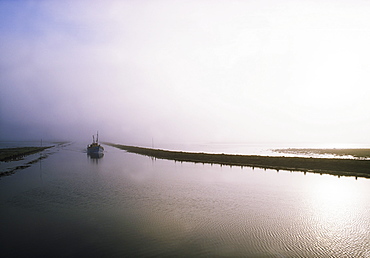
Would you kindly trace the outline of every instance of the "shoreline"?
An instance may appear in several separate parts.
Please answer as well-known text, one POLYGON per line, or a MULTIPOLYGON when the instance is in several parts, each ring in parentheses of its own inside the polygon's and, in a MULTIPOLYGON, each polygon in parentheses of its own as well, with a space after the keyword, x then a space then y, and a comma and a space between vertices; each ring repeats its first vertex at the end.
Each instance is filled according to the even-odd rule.
POLYGON ((55 146, 48 146, 44 147, 22 147, 8 148, 0 149, 0 161, 2 162, 6 162, 11 161, 22 158, 26 156, 40 152, 46 149, 54 147, 55 146))
MULTIPOLYGON (((0 149, 0 162, 10 162, 20 160, 29 155, 35 154, 39 152, 41 152, 47 149, 54 147, 54 145, 50 146, 42 147, 20 147, 8 148, 0 149)), ((12 175, 13 174, 18 170, 30 167, 33 164, 45 158, 49 155, 44 156, 46 155, 41 156, 39 157, 26 163, 4 171, 0 171, 0 177, 12 175)))
POLYGON ((109 143, 104 143, 104 144, 133 153, 161 159, 172 160, 182 162, 187 162, 215 164, 230 166, 237 166, 278 170, 295 171, 324 174, 329 174, 339 176, 346 176, 370 178, 370 160, 364 160, 325 158, 284 157, 249 155, 217 154, 204 153, 200 152, 195 153, 191 152, 173 151, 132 146, 109 143))

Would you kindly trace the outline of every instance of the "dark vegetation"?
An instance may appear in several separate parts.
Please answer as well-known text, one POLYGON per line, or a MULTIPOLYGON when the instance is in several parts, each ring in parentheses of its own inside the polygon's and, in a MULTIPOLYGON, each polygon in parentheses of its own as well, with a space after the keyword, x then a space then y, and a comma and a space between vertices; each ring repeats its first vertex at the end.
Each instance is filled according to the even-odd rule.
POLYGON ((46 147, 28 147, 10 148, 0 149, 0 161, 13 161, 11 160, 19 159, 25 156, 43 151, 44 150, 52 147, 54 146, 48 146, 46 147))
POLYGON ((213 154, 203 153, 197 153, 174 151, 162 150, 115 144, 109 143, 105 144, 130 152, 160 159, 174 160, 176 161, 185 162, 206 163, 233 166, 242 166, 255 167, 267 169, 310 172, 324 174, 330 174, 340 176, 349 176, 370 178, 370 160, 340 159, 307 158, 297 157, 277 157, 250 155, 213 154))

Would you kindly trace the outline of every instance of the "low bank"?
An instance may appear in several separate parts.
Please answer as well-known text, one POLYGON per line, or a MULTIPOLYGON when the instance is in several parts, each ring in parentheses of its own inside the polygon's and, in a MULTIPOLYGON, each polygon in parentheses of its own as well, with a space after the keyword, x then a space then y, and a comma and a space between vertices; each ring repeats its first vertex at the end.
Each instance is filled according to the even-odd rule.
POLYGON ((0 149, 0 161, 10 161, 16 159, 21 158, 25 156, 40 152, 44 150, 55 146, 48 146, 46 147, 26 147, 10 148, 0 149))
POLYGON ((370 178, 370 160, 340 159, 311 158, 295 157, 278 157, 251 155, 214 154, 204 153, 198 153, 174 151, 163 150, 124 145, 109 143, 104 143, 110 146, 118 148, 129 152, 143 155, 160 159, 174 160, 181 162, 185 162, 206 163, 233 166, 243 166, 280 170, 296 171, 335 175, 340 176, 349 176, 370 178))

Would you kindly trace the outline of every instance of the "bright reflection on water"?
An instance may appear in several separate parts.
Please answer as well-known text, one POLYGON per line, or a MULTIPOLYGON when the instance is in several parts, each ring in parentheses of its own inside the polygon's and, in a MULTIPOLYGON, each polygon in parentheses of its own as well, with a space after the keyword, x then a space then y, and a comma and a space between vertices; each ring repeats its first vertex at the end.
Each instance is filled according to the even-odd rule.
POLYGON ((91 158, 84 153, 82 145, 75 144, 60 150, 39 163, 0 180, 0 220, 2 254, 13 256, 104 256, 108 257, 153 256, 180 256, 309 257, 370 257, 370 180, 301 173, 212 165, 207 164, 177 163, 173 161, 157 160, 126 152, 106 146, 105 156, 98 158, 91 158))
POLYGON ((317 246, 330 248, 332 256, 339 253, 343 256, 351 257, 358 256, 365 257, 369 256, 369 234, 370 226, 368 200, 363 194, 366 194, 365 185, 355 184, 348 178, 342 178, 339 180, 332 180, 328 177, 317 183, 312 190, 310 207, 312 211, 312 218, 316 227, 314 230, 316 233, 317 246), (362 240, 359 236, 363 234, 364 238, 362 240))

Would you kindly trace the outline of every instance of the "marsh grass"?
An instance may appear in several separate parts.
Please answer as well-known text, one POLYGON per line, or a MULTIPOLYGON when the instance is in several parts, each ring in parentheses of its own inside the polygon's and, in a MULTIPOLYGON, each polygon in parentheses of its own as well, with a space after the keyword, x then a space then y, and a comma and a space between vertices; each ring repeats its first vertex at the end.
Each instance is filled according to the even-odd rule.
POLYGON ((45 147, 26 147, 10 148, 0 149, 0 161, 10 161, 22 158, 25 156, 32 154, 37 153, 49 148, 53 147, 55 146, 47 146, 45 147))

